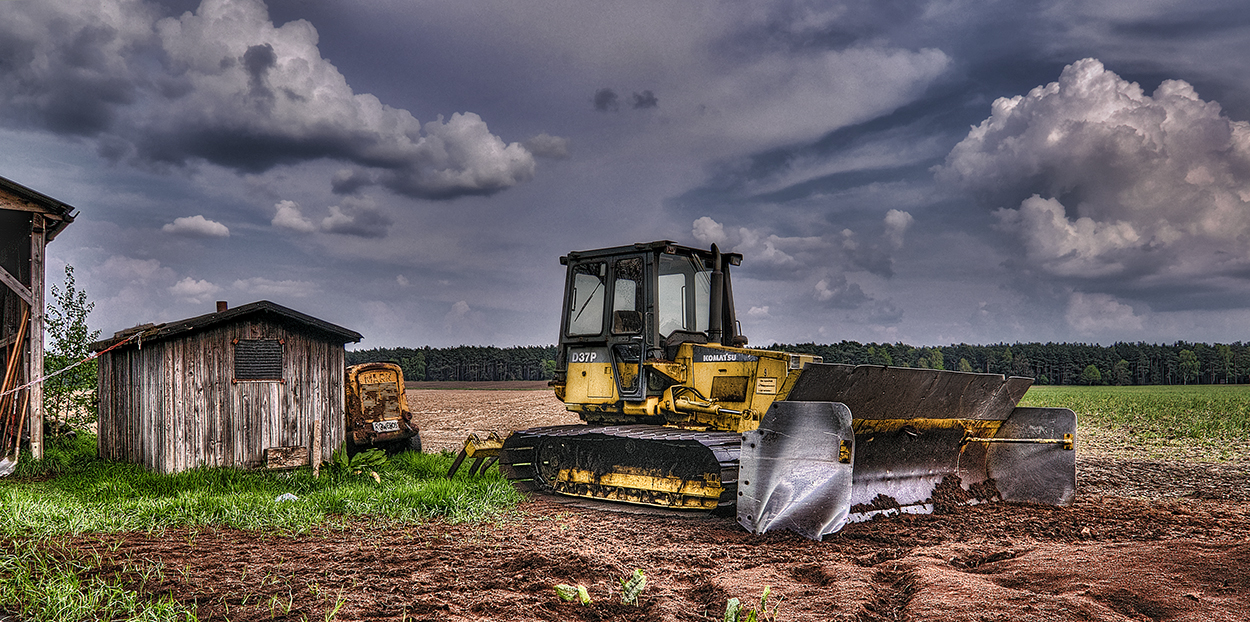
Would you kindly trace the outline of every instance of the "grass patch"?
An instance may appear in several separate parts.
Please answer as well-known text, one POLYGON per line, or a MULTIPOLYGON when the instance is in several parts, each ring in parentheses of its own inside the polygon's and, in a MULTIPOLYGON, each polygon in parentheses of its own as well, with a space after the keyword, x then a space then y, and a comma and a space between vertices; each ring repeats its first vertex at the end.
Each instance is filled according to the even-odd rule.
POLYGON ((58 622, 66 620, 132 620, 137 621, 196 620, 195 610, 177 601, 169 594, 148 594, 145 587, 162 572, 159 562, 128 562, 108 574, 102 573, 100 556, 84 555, 67 549, 55 542, 20 541, 0 545, 0 620, 6 611, 27 622, 58 622))
POLYGON ((439 517, 453 521, 480 520, 512 508, 521 497, 494 469, 483 475, 446 480, 444 476, 454 457, 449 453, 435 454, 401 453, 375 469, 379 477, 323 468, 320 479, 313 479, 310 467, 287 472, 199 469, 173 475, 158 475, 136 465, 108 462, 95 458, 95 439, 88 435, 48 443, 43 462, 24 456, 15 475, 0 481, 0 537, 41 537, 88 532, 146 531, 201 525, 254 530, 275 530, 303 533, 316 526, 353 518, 380 518, 413 524, 439 517), (277 501, 285 492, 297 496, 295 500, 277 501))
POLYGON ((1112 430, 1124 435, 1131 441, 1153 446, 1168 445, 1188 445, 1223 460, 1244 458, 1241 454, 1250 443, 1250 390, 1243 386, 1215 385, 1165 386, 1035 386, 1030 388, 1020 405, 1026 406, 1070 408, 1076 413, 1081 426, 1112 430))

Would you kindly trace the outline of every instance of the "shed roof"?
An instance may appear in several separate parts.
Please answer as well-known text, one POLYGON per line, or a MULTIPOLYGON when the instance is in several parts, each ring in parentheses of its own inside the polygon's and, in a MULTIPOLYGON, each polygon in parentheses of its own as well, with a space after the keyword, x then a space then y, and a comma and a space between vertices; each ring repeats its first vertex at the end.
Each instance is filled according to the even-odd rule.
POLYGON ((92 351, 102 351, 139 333, 142 341, 152 341, 176 338, 202 331, 221 324, 258 316, 263 316, 281 323, 292 324, 321 335, 337 343, 358 342, 363 338, 361 334, 351 330, 313 317, 269 301, 262 300, 217 312, 178 321, 161 324, 146 324, 119 331, 111 338, 92 343, 90 347, 92 351))
POLYGON ((76 208, 4 177, 0 177, 0 209, 8 209, 40 213, 46 216, 49 222, 46 229, 46 238, 50 241, 70 223, 74 220, 76 208), (17 198, 16 202, 4 196, 5 193, 17 198))

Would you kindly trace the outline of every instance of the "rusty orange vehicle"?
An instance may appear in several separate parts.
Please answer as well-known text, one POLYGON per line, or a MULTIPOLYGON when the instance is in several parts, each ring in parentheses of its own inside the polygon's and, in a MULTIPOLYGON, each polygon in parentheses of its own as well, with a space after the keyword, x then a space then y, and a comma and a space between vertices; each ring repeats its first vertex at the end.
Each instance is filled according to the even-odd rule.
POLYGON ((403 375, 400 367, 392 363, 373 362, 348 367, 346 371, 346 442, 348 454, 353 454, 374 447, 395 453, 406 450, 421 452, 421 441, 418 426, 413 422, 406 398, 403 375))

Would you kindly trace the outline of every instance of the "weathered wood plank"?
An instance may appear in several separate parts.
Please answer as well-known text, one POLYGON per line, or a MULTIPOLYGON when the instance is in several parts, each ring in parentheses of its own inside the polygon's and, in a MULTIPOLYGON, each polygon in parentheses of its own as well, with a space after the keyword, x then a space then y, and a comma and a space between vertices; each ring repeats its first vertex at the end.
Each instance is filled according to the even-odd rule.
POLYGON ((269 469, 289 469, 307 465, 309 462, 308 449, 305 445, 287 446, 268 447, 265 451, 265 466, 269 469))
POLYGON ((311 443, 312 447, 310 455, 310 460, 312 463, 314 480, 319 477, 320 464, 324 461, 321 459, 322 437, 322 421, 319 417, 314 420, 311 432, 312 439, 311 443))
MULTIPOLYGON (((31 312, 28 341, 29 347, 29 366, 27 376, 28 380, 42 378, 44 370, 45 272, 46 229, 42 214, 33 214, 32 219, 30 285, 32 314, 31 312)), ((43 406, 44 394, 42 383, 36 383, 27 389, 27 397, 29 401, 28 418, 29 444, 33 460, 42 460, 44 456, 44 428, 43 424, 44 412, 43 406)))

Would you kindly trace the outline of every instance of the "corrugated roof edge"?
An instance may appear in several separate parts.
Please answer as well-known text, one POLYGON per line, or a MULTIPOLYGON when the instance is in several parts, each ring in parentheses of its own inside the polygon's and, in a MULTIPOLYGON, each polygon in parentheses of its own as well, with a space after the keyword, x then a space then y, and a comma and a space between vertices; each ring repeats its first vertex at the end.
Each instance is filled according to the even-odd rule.
POLYGON ((262 300, 217 312, 177 321, 156 325, 143 325, 120 331, 110 338, 92 343, 89 348, 94 352, 102 351, 124 340, 138 332, 143 331, 142 341, 152 341, 172 338, 207 329, 222 323, 257 314, 273 314, 318 332, 340 339, 342 343, 359 342, 363 337, 360 333, 316 318, 266 300, 262 300))

